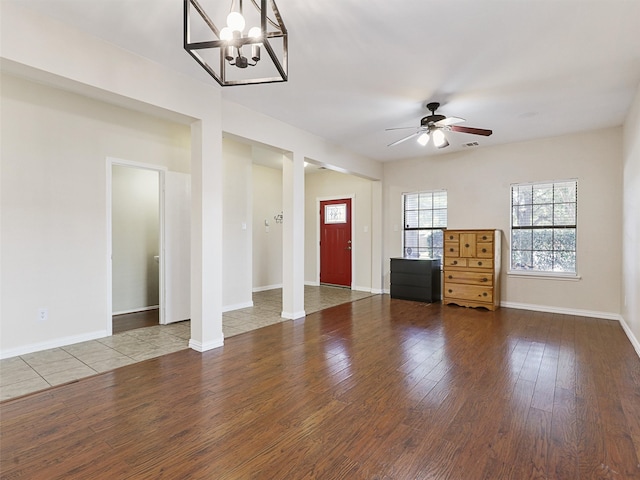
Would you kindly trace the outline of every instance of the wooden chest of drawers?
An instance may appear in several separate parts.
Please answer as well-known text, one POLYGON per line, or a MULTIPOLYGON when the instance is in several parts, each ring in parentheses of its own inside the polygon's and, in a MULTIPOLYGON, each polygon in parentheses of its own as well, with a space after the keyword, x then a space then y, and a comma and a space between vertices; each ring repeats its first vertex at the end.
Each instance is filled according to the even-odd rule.
POLYGON ((484 307, 490 310, 499 309, 500 299, 500 288, 501 234, 500 230, 444 230, 444 246, 443 269, 444 274, 443 303, 471 307, 484 307))

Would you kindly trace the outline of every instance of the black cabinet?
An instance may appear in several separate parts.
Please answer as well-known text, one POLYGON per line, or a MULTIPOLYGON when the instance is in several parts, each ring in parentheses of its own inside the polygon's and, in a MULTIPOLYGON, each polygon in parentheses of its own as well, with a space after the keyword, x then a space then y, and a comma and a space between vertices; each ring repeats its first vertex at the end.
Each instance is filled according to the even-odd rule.
POLYGON ((392 298, 429 302, 433 302, 441 300, 441 259, 436 259, 391 258, 391 266, 390 293, 392 298))

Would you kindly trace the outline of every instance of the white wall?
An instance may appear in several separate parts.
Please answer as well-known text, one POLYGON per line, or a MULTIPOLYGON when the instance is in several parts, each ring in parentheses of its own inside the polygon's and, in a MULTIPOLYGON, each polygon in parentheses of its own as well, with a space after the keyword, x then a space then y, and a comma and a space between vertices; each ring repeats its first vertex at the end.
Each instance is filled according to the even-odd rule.
POLYGON ((223 280, 222 288, 223 300, 223 310, 230 310, 252 306, 252 262, 251 253, 252 231, 252 206, 251 175, 252 171, 251 154, 251 146, 231 140, 223 139, 223 174, 224 178, 223 187, 223 280))
POLYGON ((106 261, 107 241, 107 156, 133 161, 161 165, 176 171, 189 172, 190 136, 188 127, 8 75, 3 75, 0 110, 3 120, 1 154, 2 169, 0 206, 2 218, 1 245, 2 267, 1 346, 3 357, 17 351, 27 351, 103 335, 107 321, 107 265, 106 261), (37 314, 39 308, 48 308, 49 319, 38 323, 37 314))
POLYGON ((252 173, 253 219, 253 241, 252 245, 253 267, 253 290, 258 291, 273 288, 278 288, 282 286, 282 246, 283 224, 275 221, 274 217, 282 212, 282 170, 254 164, 252 173), (265 226, 265 221, 270 224, 265 226))
POLYGON ((640 356, 640 85, 639 87, 624 126, 623 188, 622 260, 622 289, 621 293, 622 313, 626 328, 634 342, 636 350, 640 356))
POLYGON ((158 171, 114 165, 112 172, 112 300, 113 314, 142 310, 148 307, 157 307, 159 303, 159 264, 153 257, 159 255, 160 229, 160 176, 158 171))
POLYGON ((352 240, 353 256, 352 287, 357 290, 372 291, 372 263, 378 259, 372 259, 372 181, 370 180, 329 170, 323 170, 317 173, 313 173, 305 175, 305 283, 319 285, 318 261, 319 257, 319 200, 325 200, 331 198, 347 198, 352 197, 353 236, 352 240))
MULTIPOLYGON (((622 199, 621 191, 622 165, 622 133, 620 127, 598 131, 499 146, 385 164, 384 205, 385 258, 401 255, 402 229, 401 193, 406 192, 445 188, 448 192, 448 228, 495 228, 503 231, 503 251, 502 298, 505 303, 514 306, 542 308, 560 312, 571 311, 616 318, 620 315, 622 199), (510 183, 578 178, 578 214, 577 265, 580 281, 568 281, 508 276, 506 272, 509 265, 510 183)), ((385 263, 385 285, 388 289, 389 263, 385 263)))
MULTIPOLYGON (((200 82, 73 28, 29 10, 16 3, 0 2, 0 64, 4 71, 139 112, 143 112, 190 126, 192 190, 191 217, 191 338, 188 345, 201 352, 223 344, 221 286, 222 281, 222 177, 221 90, 216 85, 200 82)), ((80 312, 75 318, 64 317, 65 328, 45 333, 48 345, 86 338, 86 333, 67 337, 69 331, 78 332, 78 318, 87 317, 80 312)), ((107 306, 103 272, 91 270, 91 282, 100 288, 91 293, 101 305, 102 316, 106 316, 107 306)), ((34 130, 29 141, 46 144, 47 135, 34 130)), ((8 291, 2 283, 2 299, 8 291)), ((3 329, 6 322, 15 320, 2 318, 3 329)), ((106 247, 102 251, 106 265, 106 247)), ((127 157, 114 152, 113 157, 127 157)), ((110 331, 105 322, 104 334, 110 331)), ((46 273, 46 264, 40 271, 46 273)), ((96 223, 101 218, 91 218, 96 223)), ((130 119, 124 118, 125 126, 130 119)))

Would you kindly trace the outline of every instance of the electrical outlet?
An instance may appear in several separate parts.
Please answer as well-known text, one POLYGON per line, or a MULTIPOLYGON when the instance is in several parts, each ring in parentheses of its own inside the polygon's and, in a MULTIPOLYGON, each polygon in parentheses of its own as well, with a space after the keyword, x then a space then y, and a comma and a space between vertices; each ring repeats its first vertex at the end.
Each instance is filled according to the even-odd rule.
POLYGON ((38 310, 38 316, 37 318, 39 322, 44 322, 48 320, 48 309, 46 308, 41 308, 39 309, 38 310))

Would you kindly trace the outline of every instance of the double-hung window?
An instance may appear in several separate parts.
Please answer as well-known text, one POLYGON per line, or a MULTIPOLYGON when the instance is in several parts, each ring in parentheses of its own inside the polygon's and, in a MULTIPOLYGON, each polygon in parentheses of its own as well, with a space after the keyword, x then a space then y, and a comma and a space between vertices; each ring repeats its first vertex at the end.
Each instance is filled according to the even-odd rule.
POLYGON ((576 274, 577 204, 577 179, 539 183, 515 184, 511 186, 511 272, 546 272, 554 274, 576 274))
POLYGON ((443 230, 447 225, 447 191, 441 190, 403 194, 403 214, 404 218, 403 247, 403 256, 407 258, 443 258, 443 230))

